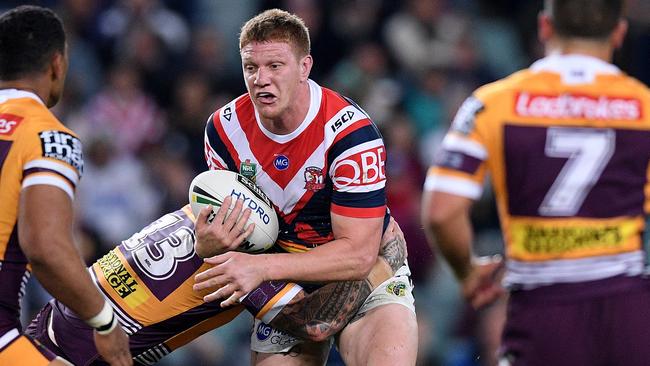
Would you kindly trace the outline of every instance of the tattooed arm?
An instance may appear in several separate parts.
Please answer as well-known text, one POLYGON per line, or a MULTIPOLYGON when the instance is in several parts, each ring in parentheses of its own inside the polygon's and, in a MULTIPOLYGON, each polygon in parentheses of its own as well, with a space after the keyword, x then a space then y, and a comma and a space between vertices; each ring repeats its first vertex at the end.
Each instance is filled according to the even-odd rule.
POLYGON ((373 289, 392 276, 403 264, 407 256, 405 239, 401 230, 395 221, 391 217, 391 222, 382 239, 379 256, 367 279, 360 281, 347 281, 330 283, 309 294, 303 291, 297 294, 273 319, 270 323, 273 327, 285 331, 294 336, 315 341, 322 341, 337 333, 350 322, 373 289))

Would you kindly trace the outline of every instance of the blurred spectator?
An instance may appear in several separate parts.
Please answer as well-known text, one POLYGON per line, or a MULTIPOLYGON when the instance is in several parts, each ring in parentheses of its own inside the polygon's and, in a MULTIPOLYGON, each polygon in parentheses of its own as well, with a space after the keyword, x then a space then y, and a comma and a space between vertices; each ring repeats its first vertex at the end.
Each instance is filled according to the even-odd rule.
POLYGON ((100 253, 104 253, 146 225, 161 212, 159 195, 150 182, 147 170, 141 161, 128 154, 117 154, 113 138, 105 137, 98 137, 94 140, 86 139, 85 152, 84 184, 78 188, 76 202, 83 215, 81 219, 82 223, 95 232, 106 247, 99 249, 100 253))
POLYGON ((467 27, 465 20, 445 10, 443 0, 431 0, 427 1, 413 0, 408 0, 404 8, 389 18, 385 25, 384 32, 384 37, 393 57, 398 61, 400 67, 405 71, 416 77, 432 67, 450 68, 455 61, 457 43, 467 27))
POLYGON ((401 98, 402 91, 399 85, 390 74, 388 66, 388 61, 385 50, 381 45, 374 42, 365 42, 354 48, 352 55, 338 63, 331 74, 327 86, 339 91, 346 96, 356 101, 372 116, 375 123, 381 126, 391 118, 401 98))
POLYGON ((421 190, 424 179, 424 168, 418 159, 415 141, 416 140, 412 126, 408 118, 402 115, 397 115, 387 127, 385 136, 387 151, 387 160, 386 164, 387 180, 391 183, 386 186, 386 195, 391 214, 399 223, 407 241, 409 257, 409 264, 414 282, 421 283, 428 277, 433 265, 433 254, 427 243, 419 223, 421 190))
POLYGON ((206 119, 216 107, 212 103, 208 78, 203 74, 191 72, 181 76, 177 82, 178 86, 175 89, 175 95, 170 111, 169 125, 170 129, 166 139, 167 145, 185 158, 190 165, 192 172, 196 174, 207 169, 203 153, 203 145, 197 142, 202 141, 204 135, 206 119))
POLYGON ((126 38, 133 28, 144 26, 150 29, 155 35, 161 39, 167 49, 174 53, 181 53, 186 51, 189 44, 190 34, 186 20, 166 7, 163 2, 156 0, 118 0, 108 9, 99 16, 99 29, 101 36, 111 43, 117 43, 126 38))
POLYGON ((114 153, 119 155, 126 154, 133 155, 139 153, 147 146, 159 142, 166 128, 163 112, 159 109, 153 99, 144 93, 140 86, 140 75, 132 64, 117 64, 109 71, 107 83, 82 111, 78 121, 71 121, 84 140, 98 136, 109 138, 115 146, 114 153))

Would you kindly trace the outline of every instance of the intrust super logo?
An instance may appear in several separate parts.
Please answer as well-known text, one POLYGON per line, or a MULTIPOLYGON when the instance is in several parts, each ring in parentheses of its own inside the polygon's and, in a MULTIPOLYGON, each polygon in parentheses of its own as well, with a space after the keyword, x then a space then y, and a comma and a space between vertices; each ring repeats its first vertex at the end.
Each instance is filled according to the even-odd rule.
POLYGON ((343 190, 354 191, 356 187, 363 187, 374 186, 379 184, 383 187, 386 179, 385 170, 385 162, 386 156, 384 146, 379 146, 353 153, 345 158, 339 160, 334 163, 332 179, 334 186, 339 190, 343 190))

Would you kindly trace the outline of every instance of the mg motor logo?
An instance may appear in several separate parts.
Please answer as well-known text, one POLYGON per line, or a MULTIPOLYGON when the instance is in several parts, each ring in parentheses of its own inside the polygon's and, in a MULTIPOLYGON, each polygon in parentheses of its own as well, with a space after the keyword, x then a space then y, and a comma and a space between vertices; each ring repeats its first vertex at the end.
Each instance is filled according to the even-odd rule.
POLYGON ((258 340, 263 341, 267 340, 270 336, 272 332, 272 328, 266 324, 262 322, 261 321, 256 330, 256 336, 258 340))
POLYGON ((277 154, 276 153, 275 158, 273 164, 276 169, 280 171, 286 170, 289 166, 289 160, 285 155, 277 154))

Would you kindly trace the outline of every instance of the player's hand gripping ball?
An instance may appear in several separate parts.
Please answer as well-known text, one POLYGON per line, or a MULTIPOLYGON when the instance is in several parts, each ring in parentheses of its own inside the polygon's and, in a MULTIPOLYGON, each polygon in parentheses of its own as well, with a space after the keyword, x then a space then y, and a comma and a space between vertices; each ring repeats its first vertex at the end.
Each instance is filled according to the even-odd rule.
POLYGON ((243 209, 250 208, 252 212, 245 227, 254 222, 255 228, 252 234, 239 246, 238 250, 250 253, 262 252, 272 247, 277 238, 279 228, 277 216, 270 200, 260 188, 247 178, 235 172, 224 170, 211 170, 198 174, 190 184, 189 193, 189 200, 193 214, 198 217, 200 211, 207 205, 213 205, 213 211, 209 218, 211 221, 227 196, 232 196, 231 206, 228 213, 233 209, 237 199, 243 199, 243 209))

